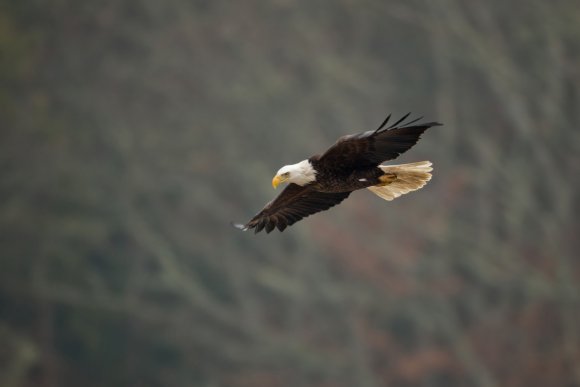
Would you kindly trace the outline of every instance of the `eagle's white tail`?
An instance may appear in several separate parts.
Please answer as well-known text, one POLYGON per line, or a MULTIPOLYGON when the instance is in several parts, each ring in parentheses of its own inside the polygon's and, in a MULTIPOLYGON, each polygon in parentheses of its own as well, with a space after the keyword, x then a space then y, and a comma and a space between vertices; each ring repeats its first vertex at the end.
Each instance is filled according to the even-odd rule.
POLYGON ((378 167, 385 172, 385 184, 374 186, 367 188, 372 192, 384 199, 390 201, 404 194, 420 189, 431 179, 432 163, 429 161, 423 161, 414 163, 395 165, 381 165, 378 167))

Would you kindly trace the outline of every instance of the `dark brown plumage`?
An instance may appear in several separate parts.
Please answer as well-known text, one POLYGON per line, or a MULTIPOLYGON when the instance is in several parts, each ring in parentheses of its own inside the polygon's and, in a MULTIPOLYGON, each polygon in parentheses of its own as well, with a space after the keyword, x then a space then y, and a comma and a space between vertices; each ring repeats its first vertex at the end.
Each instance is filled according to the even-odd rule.
POLYGON ((315 155, 300 163, 282 168, 275 178, 277 184, 280 180, 291 182, 274 200, 269 203, 245 225, 233 224, 238 228, 244 230, 254 229, 256 233, 264 229, 269 233, 275 228, 281 231, 298 221, 314 213, 326 210, 338 204, 348 197, 352 191, 364 188, 380 189, 399 180, 399 185, 393 183, 392 192, 386 192, 387 197, 380 193, 373 191, 378 195, 388 200, 421 187, 430 179, 430 165, 418 163, 398 166, 391 172, 388 166, 380 166, 382 162, 396 158, 416 144, 422 133, 430 127, 442 124, 435 122, 411 125, 422 118, 415 119, 399 126, 409 115, 409 113, 392 125, 386 127, 390 114, 376 130, 342 137, 322 155, 315 155), (293 179, 301 183, 296 184, 293 179))
POLYGON ((245 226, 241 226, 242 229, 254 229, 256 233, 264 229, 269 233, 276 227, 281 231, 303 218, 320 211, 326 210, 340 203, 350 195, 351 191, 332 193, 327 193, 316 191, 310 186, 303 187, 293 183, 291 183, 271 202, 266 205, 263 210, 248 222, 245 226))

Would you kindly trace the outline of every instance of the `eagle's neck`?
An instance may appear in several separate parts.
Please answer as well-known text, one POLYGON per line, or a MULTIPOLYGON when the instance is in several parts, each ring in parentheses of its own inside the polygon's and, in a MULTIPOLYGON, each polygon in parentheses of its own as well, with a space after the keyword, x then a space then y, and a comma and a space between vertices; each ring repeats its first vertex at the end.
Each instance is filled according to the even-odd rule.
POLYGON ((289 181, 302 186, 314 182, 316 179, 316 171, 312 165, 309 160, 306 159, 298 163, 289 166, 294 173, 291 174, 292 178, 289 181))

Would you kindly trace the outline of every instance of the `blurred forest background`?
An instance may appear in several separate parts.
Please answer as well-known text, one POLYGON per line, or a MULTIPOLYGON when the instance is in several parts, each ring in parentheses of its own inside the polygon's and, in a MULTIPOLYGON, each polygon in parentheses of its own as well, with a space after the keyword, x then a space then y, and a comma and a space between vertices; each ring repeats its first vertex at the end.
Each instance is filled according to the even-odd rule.
POLYGON ((132 386, 268 387, 482 386, 580 386, 580 3, 576 1, 421 1, 339 0, 335 1, 73 0, 0 0, 0 383, 3 387, 132 386), (357 192, 338 208, 309 218, 281 233, 253 235, 232 229, 229 221, 246 221, 277 193, 269 184, 277 168, 325 149, 341 135, 375 128, 389 112, 399 116, 409 111, 446 124, 430 130, 400 162, 432 160, 435 178, 424 189, 388 203, 367 192, 357 192))

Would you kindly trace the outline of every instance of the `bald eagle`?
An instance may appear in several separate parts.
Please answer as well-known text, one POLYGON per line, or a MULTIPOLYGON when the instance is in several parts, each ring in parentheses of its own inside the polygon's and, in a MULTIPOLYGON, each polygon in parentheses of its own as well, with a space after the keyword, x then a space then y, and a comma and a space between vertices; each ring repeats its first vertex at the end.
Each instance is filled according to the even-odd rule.
POLYGON ((426 129, 442 124, 435 122, 414 124, 423 118, 421 117, 404 123, 410 112, 390 126, 386 127, 391 115, 386 118, 376 130, 340 137, 338 141, 321 155, 315 155, 298 163, 284 166, 277 172, 272 181, 273 188, 284 182, 289 183, 280 194, 249 221, 245 224, 232 224, 237 228, 245 231, 253 229, 256 234, 264 229, 268 234, 275 228, 281 231, 298 221, 315 213, 326 210, 340 203, 356 190, 366 188, 383 199, 390 201, 406 193, 420 189, 431 179, 431 162, 427 161, 396 165, 380 165, 385 161, 394 159, 411 148, 415 144, 426 129))

